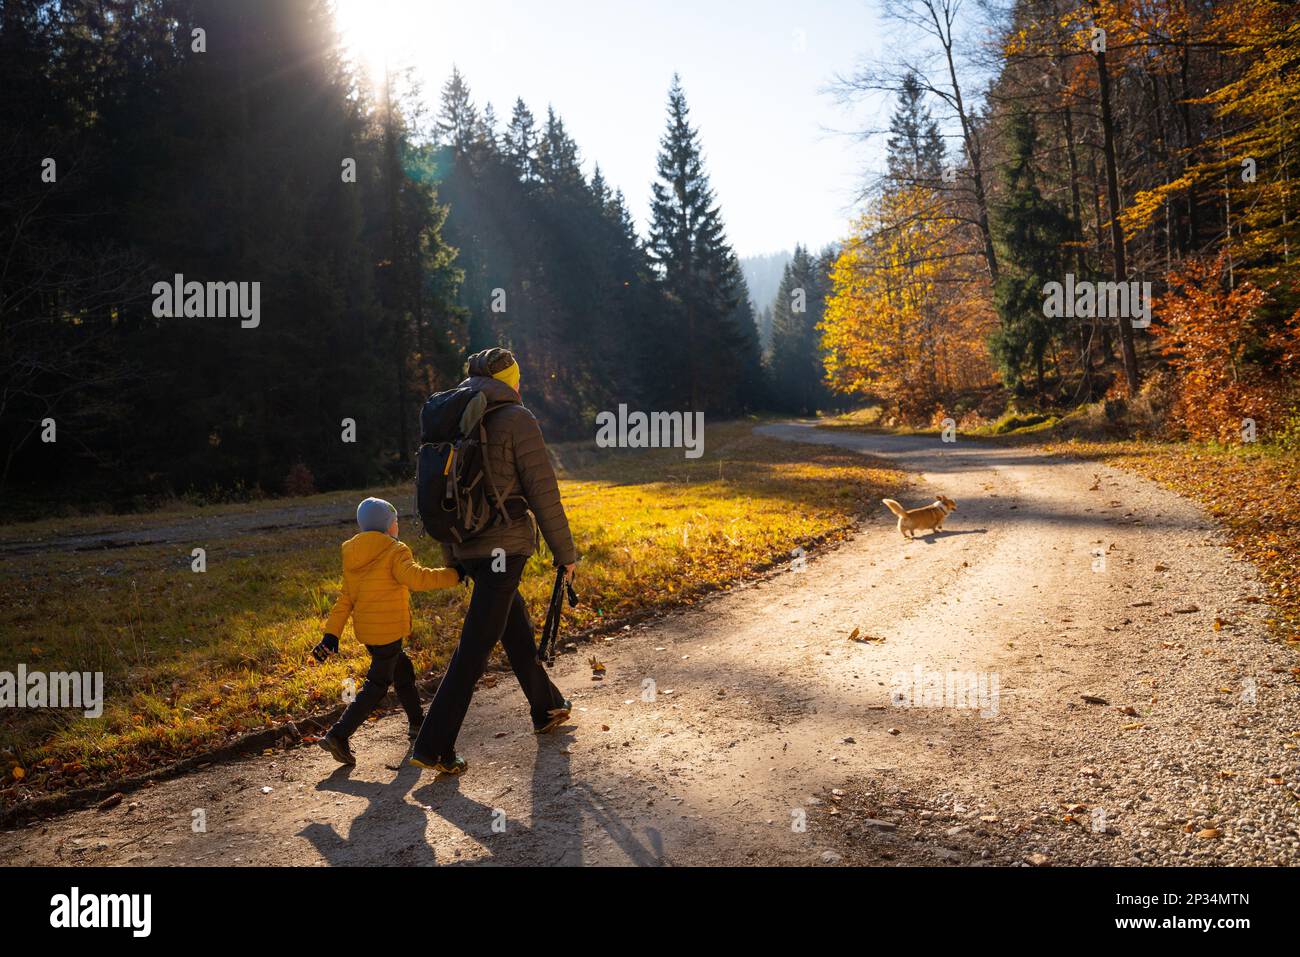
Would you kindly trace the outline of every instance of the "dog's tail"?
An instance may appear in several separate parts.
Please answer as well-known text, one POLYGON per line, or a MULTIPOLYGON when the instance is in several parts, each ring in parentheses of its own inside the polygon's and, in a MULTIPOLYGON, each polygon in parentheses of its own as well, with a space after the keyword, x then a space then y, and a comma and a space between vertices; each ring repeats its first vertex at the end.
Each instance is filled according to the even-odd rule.
POLYGON ((892 499, 882 499, 882 503, 892 512, 896 515, 902 517, 907 513, 898 502, 892 499))

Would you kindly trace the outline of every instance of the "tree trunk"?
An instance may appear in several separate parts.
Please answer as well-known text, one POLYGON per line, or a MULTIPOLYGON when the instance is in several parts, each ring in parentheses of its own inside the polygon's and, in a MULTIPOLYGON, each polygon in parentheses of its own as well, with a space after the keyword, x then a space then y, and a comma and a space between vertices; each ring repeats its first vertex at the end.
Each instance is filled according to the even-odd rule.
MULTIPOLYGON (((1106 52, 1094 52, 1098 73, 1100 106, 1110 222, 1110 231, 1114 264, 1114 281, 1127 282, 1127 275, 1123 231, 1119 220, 1120 200, 1115 141, 1115 125, 1111 107, 1110 84, 1106 60, 1106 52)), ((1124 367, 1130 393, 1136 395, 1140 382, 1132 325, 1127 315, 1120 315, 1118 321, 1124 367)))
POLYGON ((991 234, 990 220, 982 167, 982 153, 979 141, 965 109, 963 97, 955 69, 951 23, 946 17, 942 25, 934 0, 926 0, 931 17, 944 49, 955 106, 961 126, 964 146, 971 165, 972 180, 977 207, 978 222, 991 283, 996 284, 999 277, 999 268, 991 234))

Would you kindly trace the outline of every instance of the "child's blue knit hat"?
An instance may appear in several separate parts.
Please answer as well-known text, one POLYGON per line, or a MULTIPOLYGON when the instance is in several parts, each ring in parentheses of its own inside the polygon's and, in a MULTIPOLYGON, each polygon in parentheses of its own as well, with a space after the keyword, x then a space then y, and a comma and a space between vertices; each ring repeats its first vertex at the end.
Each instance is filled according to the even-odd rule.
POLYGON ((387 532, 392 523, 398 516, 396 508, 388 502, 380 498, 369 497, 361 502, 357 509, 357 522, 362 532, 372 531, 387 532))

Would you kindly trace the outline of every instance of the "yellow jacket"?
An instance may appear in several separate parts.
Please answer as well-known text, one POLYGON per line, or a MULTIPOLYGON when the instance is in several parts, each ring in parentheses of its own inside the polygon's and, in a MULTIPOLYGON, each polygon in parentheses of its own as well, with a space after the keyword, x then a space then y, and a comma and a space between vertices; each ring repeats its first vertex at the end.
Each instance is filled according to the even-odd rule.
POLYGON ((423 567, 415 561, 409 547, 382 532, 361 532, 341 545, 344 574, 342 591, 331 612, 325 629, 325 633, 340 637, 350 615, 356 637, 366 645, 383 645, 406 637, 412 632, 409 592, 454 587, 460 579, 453 569, 423 567))

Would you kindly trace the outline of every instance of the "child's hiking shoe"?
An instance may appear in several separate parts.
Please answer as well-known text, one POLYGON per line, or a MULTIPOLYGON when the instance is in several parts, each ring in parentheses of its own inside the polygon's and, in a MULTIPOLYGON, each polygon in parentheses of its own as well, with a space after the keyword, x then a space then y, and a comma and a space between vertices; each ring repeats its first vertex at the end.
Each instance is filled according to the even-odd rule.
POLYGON ((432 770, 441 775, 458 775, 464 773, 468 767, 467 761, 458 755, 449 758, 437 759, 430 759, 422 758, 412 755, 409 762, 414 766, 425 769, 432 770))
POLYGON ((328 732, 319 742, 320 747, 327 751, 341 764, 348 766, 353 766, 357 763, 355 756, 351 750, 347 741, 328 732))
POLYGON ((572 704, 570 700, 565 699, 562 707, 548 710, 548 719, 541 724, 535 724, 535 733, 540 735, 550 732, 566 722, 571 714, 572 704))

